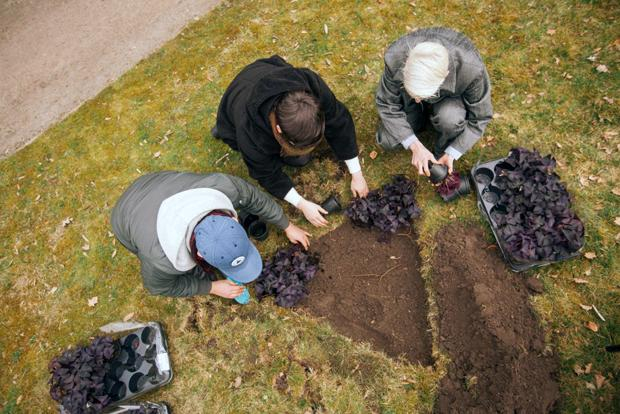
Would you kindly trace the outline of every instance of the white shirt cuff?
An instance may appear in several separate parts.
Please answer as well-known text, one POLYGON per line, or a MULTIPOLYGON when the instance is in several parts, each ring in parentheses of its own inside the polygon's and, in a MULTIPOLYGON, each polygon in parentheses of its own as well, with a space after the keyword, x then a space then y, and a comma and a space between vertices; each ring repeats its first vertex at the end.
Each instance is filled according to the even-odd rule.
POLYGON ((446 148, 444 152, 449 155, 455 160, 458 160, 463 154, 451 146, 450 146, 446 148))
POLYGON ((284 198, 284 200, 288 202, 295 207, 297 207, 300 202, 303 198, 296 190, 293 186, 289 191, 284 198))
POLYGON ((410 149, 408 148, 414 143, 418 141, 418 139, 415 134, 413 134, 401 141, 401 145, 406 149, 410 149))
POLYGON ((358 156, 354 158, 345 161, 346 164, 350 174, 353 174, 361 171, 361 167, 358 156))

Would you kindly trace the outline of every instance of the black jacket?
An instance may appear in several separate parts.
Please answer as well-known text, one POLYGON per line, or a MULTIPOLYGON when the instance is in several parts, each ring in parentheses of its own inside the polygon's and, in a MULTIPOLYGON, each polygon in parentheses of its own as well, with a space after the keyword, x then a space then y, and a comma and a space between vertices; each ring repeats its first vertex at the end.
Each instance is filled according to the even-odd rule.
POLYGON ((306 68, 295 68, 275 54, 270 58, 258 60, 244 68, 229 85, 219 105, 216 124, 217 136, 234 149, 240 151, 251 175, 255 179, 271 194, 281 199, 286 195, 293 186, 291 179, 282 171, 281 148, 273 135, 269 119, 269 114, 278 98, 286 92, 304 90, 317 97, 325 114, 325 138, 339 160, 351 159, 358 155, 354 123, 348 110, 334 95, 319 75, 306 68))

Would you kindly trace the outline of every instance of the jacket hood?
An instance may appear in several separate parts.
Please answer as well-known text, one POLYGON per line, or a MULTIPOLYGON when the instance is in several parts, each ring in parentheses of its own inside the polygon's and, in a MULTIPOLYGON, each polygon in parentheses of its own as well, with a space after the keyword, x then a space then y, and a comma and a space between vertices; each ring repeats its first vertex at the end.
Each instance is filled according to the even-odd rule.
POLYGON ((157 215, 157 236, 163 251, 176 270, 187 271, 195 267, 196 263, 192 257, 187 241, 187 236, 202 218, 214 210, 225 210, 237 217, 234 207, 230 199, 223 193, 217 190, 209 188, 197 188, 177 193, 162 202, 157 215))
POLYGON ((312 89, 302 71, 291 66, 275 68, 269 75, 263 77, 255 86, 250 96, 248 103, 248 116, 255 122, 269 126, 269 133, 271 129, 269 125, 268 116, 274 106, 278 98, 285 93, 293 91, 305 91, 313 95, 312 89))

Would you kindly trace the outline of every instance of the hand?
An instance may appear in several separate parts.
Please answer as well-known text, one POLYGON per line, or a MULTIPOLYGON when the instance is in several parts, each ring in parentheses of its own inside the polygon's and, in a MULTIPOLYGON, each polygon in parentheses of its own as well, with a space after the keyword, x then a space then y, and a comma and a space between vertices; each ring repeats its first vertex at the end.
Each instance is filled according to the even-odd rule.
POLYGON ((291 242, 295 244, 301 244, 306 251, 309 246, 309 239, 310 233, 307 232, 294 224, 290 223, 288 227, 284 230, 286 235, 291 242))
POLYGON ((328 212, 318 205, 312 202, 302 199, 299 203, 297 207, 304 215, 309 222, 315 226, 320 227, 326 226, 328 223, 326 219, 321 214, 328 214, 328 212))
POLYGON ((354 197, 358 197, 365 198, 368 194, 369 190, 365 179, 361 171, 352 174, 351 185, 351 190, 354 197))
POLYGON ((452 174, 453 170, 453 165, 454 159, 449 155, 444 153, 444 154, 438 161, 439 164, 442 164, 448 167, 448 174, 452 174))
POLYGON ((210 294, 211 294, 225 298, 232 299, 242 294, 245 286, 238 285, 233 282, 229 280, 220 280, 212 282, 210 294))
POLYGON ((430 176, 430 173, 428 165, 430 161, 437 164, 437 161, 431 152, 427 150, 421 142, 415 142, 409 147, 412 152, 412 159, 411 163, 414 167, 418 169, 418 174, 423 175, 430 176))

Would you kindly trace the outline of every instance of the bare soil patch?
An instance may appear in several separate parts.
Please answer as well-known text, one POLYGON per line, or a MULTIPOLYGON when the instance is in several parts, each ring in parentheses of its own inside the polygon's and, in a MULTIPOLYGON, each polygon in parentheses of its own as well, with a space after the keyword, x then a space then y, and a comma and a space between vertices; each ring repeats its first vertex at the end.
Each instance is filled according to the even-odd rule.
POLYGON ((523 276, 508 271, 497 250, 486 243, 482 228, 450 225, 438 233, 437 246, 433 261, 433 283, 439 309, 439 345, 452 358, 447 375, 441 380, 436 412, 442 413, 547 413, 553 409, 560 395, 556 374, 559 367, 557 359, 545 345, 545 338, 537 317, 529 303, 527 289, 523 276))
POLYGON ((379 232, 355 227, 348 222, 313 243, 312 250, 318 252, 321 258, 321 269, 308 286, 311 295, 300 304, 313 314, 328 319, 336 330, 355 340, 370 342, 374 347, 393 357, 404 356, 407 360, 427 365, 432 364, 431 349, 431 339, 427 318, 428 308, 424 284, 419 273, 420 260, 417 246, 411 234, 396 234, 388 242, 378 242, 379 232))

